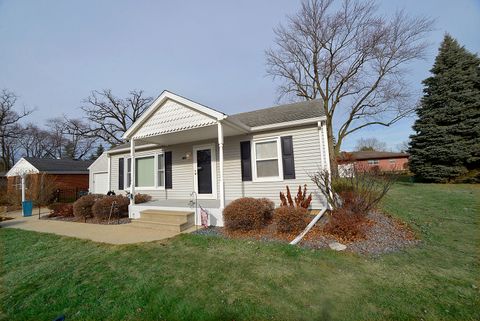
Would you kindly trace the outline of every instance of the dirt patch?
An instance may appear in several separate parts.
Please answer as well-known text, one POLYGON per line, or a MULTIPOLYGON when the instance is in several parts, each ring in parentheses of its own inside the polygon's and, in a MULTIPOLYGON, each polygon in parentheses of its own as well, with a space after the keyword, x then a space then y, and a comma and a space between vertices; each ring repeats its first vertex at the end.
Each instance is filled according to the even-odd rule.
POLYGON ((110 225, 127 224, 131 222, 131 219, 127 217, 110 219, 110 221, 106 220, 99 220, 95 218, 90 218, 86 220, 86 221, 82 219, 78 219, 74 217, 54 216, 50 215, 45 215, 40 218, 43 220, 49 220, 62 221, 71 222, 84 223, 95 224, 110 225))
MULTIPOLYGON (((414 246, 420 242, 410 228, 400 221, 390 216, 376 212, 372 212, 367 217, 365 224, 365 238, 351 242, 346 242, 324 232, 323 227, 326 222, 327 218, 322 218, 302 240, 298 245, 306 248, 321 249, 329 248, 329 243, 338 242, 345 244, 347 247, 346 251, 359 254, 375 256, 387 253, 399 251, 407 247, 414 246)), ((197 234, 217 236, 234 239, 245 239, 263 241, 272 241, 288 243, 296 237, 299 233, 276 233, 274 224, 271 224, 261 230, 242 232, 244 231, 228 231, 220 227, 211 227, 194 232, 197 234)))
POLYGON ((14 218, 2 216, 0 216, 0 222, 2 222, 14 219, 14 218))

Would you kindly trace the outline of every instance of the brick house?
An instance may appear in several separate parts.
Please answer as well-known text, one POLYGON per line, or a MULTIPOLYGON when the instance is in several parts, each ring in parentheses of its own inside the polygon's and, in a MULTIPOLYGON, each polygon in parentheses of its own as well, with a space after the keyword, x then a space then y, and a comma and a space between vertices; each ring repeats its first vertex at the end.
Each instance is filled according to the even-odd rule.
POLYGON ((345 168, 353 163, 357 170, 377 169, 384 172, 387 171, 406 171, 408 168, 408 160, 409 154, 405 153, 391 152, 365 151, 361 151, 357 152, 342 152, 340 157, 338 159, 339 169, 345 168))
POLYGON ((41 174, 45 174, 52 178, 57 189, 56 198, 60 201, 72 201, 78 198, 80 194, 88 192, 89 182, 89 175, 88 168, 93 161, 58 159, 50 159, 27 157, 23 157, 7 172, 7 188, 8 192, 20 191, 22 187, 22 182, 21 175, 26 174, 28 179, 37 179, 41 174))

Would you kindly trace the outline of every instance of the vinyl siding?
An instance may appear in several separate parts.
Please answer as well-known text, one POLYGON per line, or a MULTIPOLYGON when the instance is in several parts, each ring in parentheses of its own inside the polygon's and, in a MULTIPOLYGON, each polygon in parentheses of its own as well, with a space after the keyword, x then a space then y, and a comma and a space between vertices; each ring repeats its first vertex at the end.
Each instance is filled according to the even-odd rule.
MULTIPOLYGON (((270 198, 278 205, 280 191, 284 191, 287 184, 294 191, 301 185, 307 184, 309 192, 313 192, 313 208, 322 208, 323 198, 319 195, 309 177, 310 174, 326 166, 325 159, 325 151, 326 145, 321 141, 325 137, 319 135, 319 128, 315 125, 310 126, 291 128, 253 134, 229 137, 224 137, 224 178, 226 203, 241 197, 263 197, 270 198), (292 136, 293 142, 295 169, 296 178, 285 180, 269 182, 241 182, 240 141, 262 139, 280 136, 292 136)), ((193 146, 212 143, 216 145, 216 140, 210 140, 166 147, 164 151, 172 151, 173 188, 166 190, 157 189, 141 190, 137 188, 136 192, 149 194, 155 199, 190 199, 190 193, 194 190, 193 175, 193 156, 189 159, 181 159, 188 152, 192 153, 193 146)), ((124 192, 118 190, 118 159, 122 157, 129 158, 129 153, 111 155, 111 185, 117 194, 124 192)), ((136 156, 153 155, 162 151, 159 147, 158 149, 144 150, 136 152, 136 156)), ((216 146, 217 174, 219 169, 218 156, 218 148, 216 146)), ((217 175, 217 196, 219 193, 219 175, 217 175)), ((251 166, 255 166, 253 160, 251 166)), ((125 171, 127 166, 125 161, 125 171)))

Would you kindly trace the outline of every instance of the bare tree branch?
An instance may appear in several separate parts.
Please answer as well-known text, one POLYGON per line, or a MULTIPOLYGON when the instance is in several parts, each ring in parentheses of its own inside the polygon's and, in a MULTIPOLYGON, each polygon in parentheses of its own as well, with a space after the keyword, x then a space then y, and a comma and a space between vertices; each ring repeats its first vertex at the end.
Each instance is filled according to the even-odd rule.
POLYGON ((342 0, 339 7, 333 7, 338 1, 330 0, 304 0, 298 13, 288 18, 288 22, 275 28, 275 46, 266 51, 267 74, 273 78, 281 81, 278 89, 279 99, 298 97, 305 100, 319 99, 323 101, 324 110, 327 117, 327 128, 332 169, 335 173, 336 157, 346 136, 365 127, 374 125, 389 126, 412 114, 414 109, 413 96, 403 81, 409 62, 423 58, 428 44, 423 39, 432 28, 433 20, 423 17, 409 17, 402 11, 397 12, 390 18, 378 14, 378 7, 375 1, 342 0), (339 126, 336 138, 333 133, 334 119, 339 126), (332 141, 337 141, 334 147, 332 141))

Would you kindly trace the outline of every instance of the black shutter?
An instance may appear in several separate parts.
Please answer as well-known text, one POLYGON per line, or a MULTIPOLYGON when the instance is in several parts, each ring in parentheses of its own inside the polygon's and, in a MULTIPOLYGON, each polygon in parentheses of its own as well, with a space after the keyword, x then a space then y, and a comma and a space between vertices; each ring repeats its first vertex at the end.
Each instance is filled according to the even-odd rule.
POLYGON ((281 137, 282 158, 283 168, 283 173, 284 179, 295 179, 295 171, 294 160, 293 145, 292 136, 283 136, 285 137, 281 137))
POLYGON ((124 190, 124 158, 119 158, 118 169, 119 173, 118 174, 118 189, 120 190, 124 190))
POLYGON ((172 189, 172 153, 170 150, 169 152, 165 152, 165 188, 168 189, 172 189))
POLYGON ((242 141, 244 142, 240 142, 241 156, 241 169, 242 181, 251 181, 252 179, 252 175, 251 154, 251 150, 250 141, 242 141))

